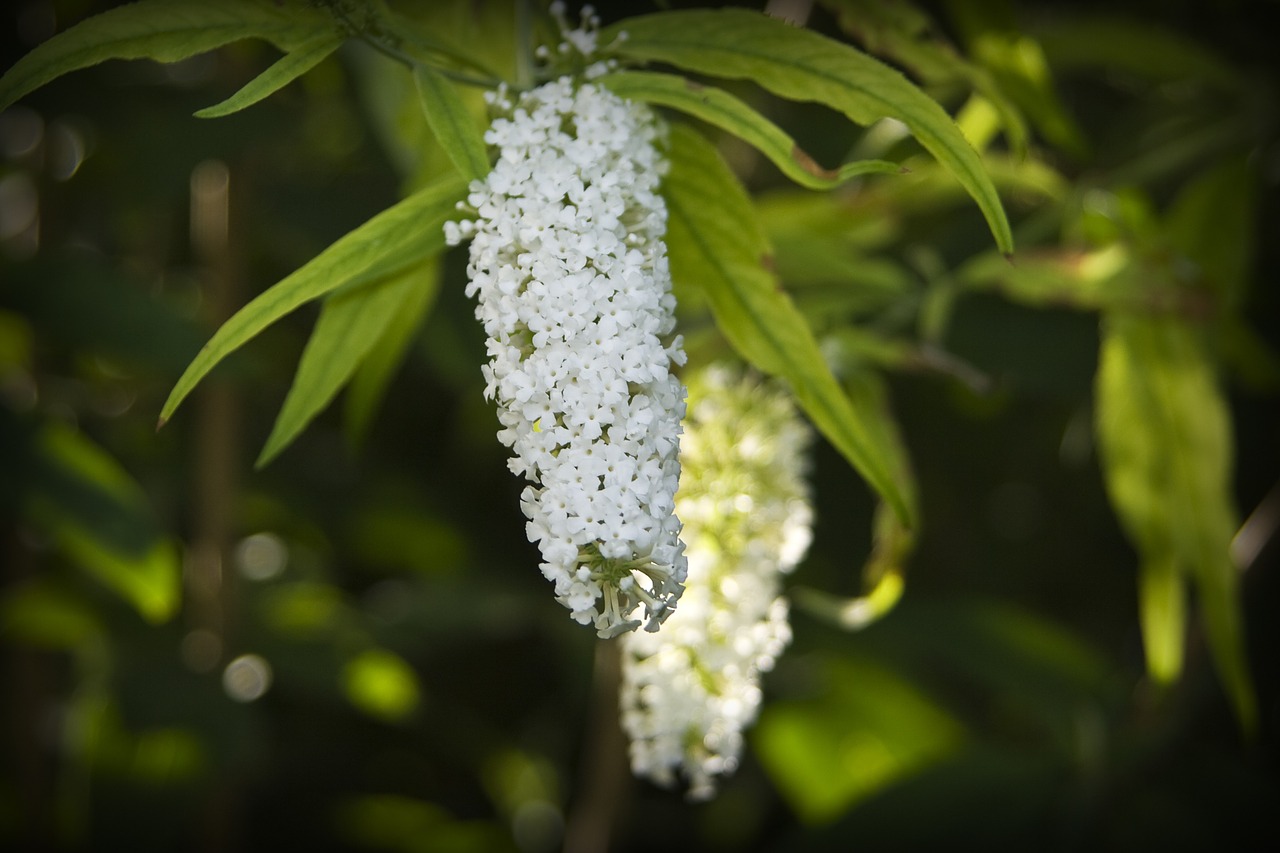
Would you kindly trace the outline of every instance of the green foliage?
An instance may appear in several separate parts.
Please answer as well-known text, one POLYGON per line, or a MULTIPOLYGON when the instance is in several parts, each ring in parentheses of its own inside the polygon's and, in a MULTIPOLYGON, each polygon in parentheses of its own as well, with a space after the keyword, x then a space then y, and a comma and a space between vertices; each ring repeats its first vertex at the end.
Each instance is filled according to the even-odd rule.
POLYGON ((670 119, 667 239, 691 369, 728 352, 783 380, 827 443, 815 448, 816 542, 789 585, 795 641, 764 684, 766 702, 742 766, 714 803, 686 810, 668 793, 626 782, 624 745, 611 741, 609 658, 547 607, 476 367, 484 352, 462 289, 463 257, 445 251, 442 227, 490 164, 483 92, 503 79, 518 90, 584 64, 575 54, 534 62, 533 46, 556 35, 540 4, 260 0, 54 4, 90 16, 30 49, 1 79, 0 175, 0 635, 17 759, 0 777, 0 845, 171 849, 239 814, 245 843, 395 850, 551 850, 611 821, 617 850, 651 847, 658 818, 670 843, 701 849, 931 849, 963 838, 991 850, 1044 847, 1249 849, 1276 800, 1273 594, 1275 459, 1276 321, 1268 158, 1276 143, 1275 59, 1228 17, 1161 8, 1142 21, 1057 5, 824 0, 805 29, 741 8, 666 10, 608 23, 598 42, 620 64, 597 80, 618 95, 656 105, 670 119), (163 401, 165 387, 199 345, 209 293, 184 238, 180 177, 206 158, 228 161, 246 201, 226 262, 257 293, 211 336, 163 401), (250 652, 271 665, 266 701, 235 699, 222 682, 228 662, 250 652), (158 437, 146 412, 166 420, 227 357, 258 336, 254 361, 237 360, 158 437), (175 62, 207 54, 178 77, 139 77, 107 60, 175 62), (285 54, 253 71, 220 47, 263 40, 285 54), (346 438, 361 454, 344 453, 323 412, 344 387, 346 438), (196 570, 221 545, 217 589, 196 570), (268 436, 253 474, 241 440, 268 436), (1263 749, 1243 750, 1230 716, 1263 749), (274 424, 257 400, 284 398, 274 424), (315 234, 346 234, 318 253, 315 234), (296 309, 319 302, 314 327, 296 309))
MULTIPOLYGON (((161 411, 160 420, 162 426, 196 385, 220 361, 277 320, 307 302, 344 287, 354 289, 371 284, 429 258, 444 249, 443 223, 456 213, 456 203, 463 193, 460 180, 448 177, 394 205, 335 242, 321 254, 247 304, 220 328, 180 377, 161 411)), ((324 364, 317 364, 316 387, 325 388, 343 384, 358 359, 345 359, 350 362, 331 372, 324 364)), ((281 432, 296 435, 295 418, 304 421, 324 404, 300 400, 281 432)), ((353 322, 354 314, 372 295, 385 292, 375 288, 350 299, 346 322, 353 322)), ((341 332, 341 313, 332 326, 341 332)), ((385 313, 375 312, 386 323, 390 318, 385 313)), ((324 346, 319 344, 317 361, 323 356, 324 346)))
POLYGON ((341 34, 334 32, 321 32, 290 50, 285 56, 230 97, 219 104, 197 111, 194 115, 201 118, 217 118, 235 113, 264 99, 312 69, 339 48, 345 39, 341 34))
MULTIPOLYGON (((264 0, 220 0, 214 4, 188 0, 143 0, 98 14, 42 43, 7 70, 0 82, 0 110, 63 75, 113 59, 148 59, 171 63, 247 38, 261 38, 292 54, 294 50, 315 51, 318 40, 332 38, 333 20, 297 2, 282 4, 264 0)), ((308 69, 302 67, 293 77, 308 69)))
POLYGON ((606 44, 624 28, 627 36, 610 49, 628 59, 665 62, 711 76, 750 80, 781 97, 826 104, 859 124, 867 125, 886 117, 901 120, 924 147, 948 169, 980 206, 1001 252, 1013 252, 1013 241, 1006 215, 980 159, 941 107, 896 71, 850 47, 741 9, 672 11, 633 18, 601 34, 606 44))
POLYGON ((420 96, 424 115, 433 134, 461 175, 468 180, 482 179, 490 170, 489 159, 481 133, 453 85, 439 73, 426 66, 419 66, 413 69, 414 81, 420 96))
POLYGON ((1250 731, 1256 726, 1256 699, 1245 662, 1238 596, 1238 571, 1230 556, 1231 540, 1238 525, 1229 490, 1232 450, 1228 410, 1199 334, 1178 318, 1133 316, 1116 312, 1106 316, 1098 376, 1098 430, 1109 492, 1122 523, 1142 554, 1141 581, 1142 623, 1153 674, 1166 681, 1178 676, 1181 666, 1181 637, 1184 627, 1178 572, 1185 572, 1196 582, 1211 648, 1245 730, 1250 731))
POLYGON ((672 169, 664 185, 671 216, 668 239, 673 278, 685 287, 698 287, 708 299, 721 330, 744 358, 765 372, 786 379, 804 412, 879 494, 883 495, 907 527, 914 523, 910 509, 884 462, 886 456, 875 443, 875 436, 841 390, 822 357, 815 337, 784 292, 778 288, 776 276, 769 268, 772 252, 743 189, 712 147, 692 131, 676 127, 672 134, 672 169))
POLYGON ((614 73, 601 78, 600 83, 621 97, 674 108, 721 128, 748 143, 764 154, 789 178, 802 186, 812 189, 831 189, 856 177, 879 173, 890 174, 902 171, 898 164, 880 160, 864 160, 844 164, 834 171, 823 168, 801 149, 789 135, 741 100, 722 90, 689 81, 681 76, 654 72, 627 71, 614 73))

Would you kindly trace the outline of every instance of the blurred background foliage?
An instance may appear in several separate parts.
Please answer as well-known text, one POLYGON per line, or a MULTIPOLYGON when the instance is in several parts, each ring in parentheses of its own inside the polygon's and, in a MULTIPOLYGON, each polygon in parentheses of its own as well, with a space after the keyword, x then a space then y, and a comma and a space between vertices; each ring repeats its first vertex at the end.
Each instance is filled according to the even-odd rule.
MULTIPOLYGON (((407 73, 353 44, 265 102, 215 122, 191 114, 230 95, 276 56, 269 46, 248 41, 177 64, 111 63, 55 81, 0 116, 0 682, 4 685, 0 844, 7 849, 549 851, 611 837, 613 850, 920 850, 963 843, 993 849, 1260 849, 1279 840, 1277 564, 1280 350, 1277 61, 1262 19, 1273 2, 889 2, 771 3, 902 68, 946 106, 986 157, 1016 227, 1013 262, 995 254, 979 213, 891 122, 858 130, 824 110, 743 92, 826 166, 855 155, 902 161, 911 171, 825 195, 791 190, 770 165, 729 138, 720 147, 758 197, 781 275, 852 392, 893 410, 911 458, 923 519, 899 604, 864 630, 845 630, 820 593, 860 596, 875 500, 827 444, 815 447, 816 544, 793 578, 795 642, 765 683, 766 705, 740 771, 704 806, 630 780, 612 713, 608 656, 550 600, 482 390, 483 339, 462 292, 464 258, 455 251, 423 274, 441 281, 423 326, 405 320, 406 355, 374 411, 380 379, 323 415, 266 469, 252 470, 317 312, 307 307, 275 325, 217 371, 180 417, 157 434, 154 420, 176 376, 227 313, 445 166, 412 103, 407 73), (1201 574, 1184 609, 1177 564, 1187 529, 1222 538, 1215 505, 1249 519, 1234 540, 1251 694, 1212 665, 1213 589, 1201 574), (1151 470, 1186 469, 1206 498, 1153 521, 1100 463, 1137 454, 1151 470), (1207 443, 1142 433, 1144 382, 1164 394, 1207 443)), ((496 3, 402 5, 505 69, 513 56, 510 10, 496 3)), ((21 0, 2 12, 5 66, 58 29, 112 4, 90 0, 21 0)), ((695 359, 724 350, 695 300, 682 307, 695 359)), ((607 21, 652 7, 600 4, 607 21)))

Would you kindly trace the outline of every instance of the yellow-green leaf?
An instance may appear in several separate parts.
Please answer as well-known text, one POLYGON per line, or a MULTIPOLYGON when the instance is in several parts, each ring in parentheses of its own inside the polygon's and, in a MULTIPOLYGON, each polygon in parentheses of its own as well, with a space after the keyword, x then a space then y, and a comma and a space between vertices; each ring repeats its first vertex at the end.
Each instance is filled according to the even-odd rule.
POLYGON ((795 143, 793 138, 743 101, 723 90, 693 82, 681 76, 656 72, 622 71, 602 77, 598 82, 623 98, 658 104, 679 110, 736 135, 768 157, 787 177, 804 187, 820 190, 833 188, 855 177, 870 174, 895 174, 904 171, 899 164, 880 160, 864 160, 847 163, 834 170, 824 168, 795 143))
POLYGON ((201 379, 223 359, 275 321, 305 303, 342 287, 378 279, 444 249, 443 224, 456 214, 456 203, 463 194, 464 184, 457 176, 447 176, 387 209, 332 244, 317 257, 251 301, 227 321, 197 355, 179 379, 161 411, 160 422, 162 426, 201 379))
POLYGON ((854 48, 811 31, 799 29, 759 13, 740 9, 670 11, 626 19, 603 31, 600 40, 614 53, 626 59, 662 62, 710 76, 749 80, 786 99, 821 103, 839 111, 858 124, 867 125, 886 117, 901 120, 916 138, 966 188, 984 214, 1000 251, 1008 253, 1013 249, 1012 233, 1001 202, 980 158, 941 106, 897 71, 854 48))
POLYGON ((416 266, 383 279, 340 291, 327 298, 303 353, 294 380, 268 439, 256 463, 256 467, 264 466, 283 450, 332 399, 347 381, 390 324, 414 290, 422 287, 424 283, 416 266))
POLYGON ((216 105, 197 111, 194 116, 202 118, 222 117, 239 111, 264 99, 304 74, 334 52, 344 42, 344 36, 336 31, 318 33, 291 51, 227 99, 216 105))
POLYGON ((175 62, 244 38, 258 38, 266 40, 289 52, 323 32, 332 32, 332 19, 301 2, 278 3, 271 0, 140 0, 97 14, 48 39, 17 61, 0 80, 0 109, 65 74, 114 59, 150 59, 162 62, 175 62))
POLYGON ((1166 581, 1150 572, 1166 572, 1169 563, 1194 580, 1211 653, 1244 730, 1252 731, 1256 723, 1256 700, 1245 658, 1238 575, 1229 550, 1238 522, 1231 498, 1232 436, 1229 411, 1200 332, 1174 315, 1147 316, 1115 311, 1105 315, 1097 383, 1097 429, 1108 494, 1122 524, 1144 561, 1143 628, 1148 649, 1157 653, 1152 672, 1166 678, 1176 676, 1177 657, 1168 653, 1180 616, 1179 606, 1172 604, 1166 581))
POLYGON ((352 446, 358 446, 366 435, 371 420, 396 369, 403 360, 415 333, 421 326, 439 290, 440 266, 437 259, 432 259, 417 267, 411 274, 419 280, 417 286, 408 289, 397 311, 358 367, 345 396, 346 404, 344 415, 347 434, 352 446))
POLYGON ((688 127, 674 127, 671 136, 671 168, 663 187, 669 207, 668 245, 672 272, 678 286, 704 292, 720 329, 738 352, 764 372, 787 379, 799 404, 819 430, 889 504, 907 527, 915 526, 910 504, 895 481, 867 414, 854 408, 827 365, 814 335, 771 271, 770 246, 743 187, 709 143, 688 127))
POLYGON ((452 83, 440 73, 424 65, 414 67, 413 76, 425 117, 434 136, 462 176, 469 180, 483 179, 491 169, 482 132, 476 125, 469 110, 452 83))
POLYGON ((175 545, 159 532, 144 495, 132 477, 104 450, 75 431, 59 424, 48 424, 37 434, 33 448, 39 473, 25 497, 24 510, 27 516, 70 560, 128 602, 147 620, 160 623, 171 617, 179 604, 181 569, 175 545))

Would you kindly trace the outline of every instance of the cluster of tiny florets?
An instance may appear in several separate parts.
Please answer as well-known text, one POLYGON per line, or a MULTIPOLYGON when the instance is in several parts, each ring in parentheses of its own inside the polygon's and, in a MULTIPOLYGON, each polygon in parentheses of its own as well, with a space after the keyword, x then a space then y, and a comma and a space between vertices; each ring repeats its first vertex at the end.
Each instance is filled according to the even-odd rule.
POLYGON ((802 560, 811 539, 812 513, 805 476, 809 431, 782 390, 718 367, 694 375, 689 381, 689 410, 681 454, 684 474, 675 505, 683 521, 689 563, 686 589, 679 609, 656 634, 632 634, 623 638, 620 705, 634 773, 668 787, 683 775, 692 799, 712 796, 717 779, 737 769, 745 728, 755 719, 761 700, 760 679, 791 639, 786 600, 779 595, 782 575, 802 560))
POLYGON ((588 79, 562 77, 515 97, 502 88, 488 97, 497 115, 484 138, 498 153, 497 163, 485 180, 472 182, 467 202, 475 217, 445 225, 449 244, 471 239, 467 294, 478 298, 476 314, 487 334, 486 395, 497 402, 501 442, 513 450, 509 468, 530 480, 521 497, 529 538, 540 547, 543 572, 575 619, 608 638, 641 625, 655 631, 680 596, 687 567, 673 502, 680 472, 678 452, 685 390, 670 369, 685 360, 679 336, 674 338, 674 306, 665 247, 666 208, 658 190, 665 163, 659 151, 661 127, 650 109, 621 99, 588 79), (644 620, 632 615, 643 604, 644 620))

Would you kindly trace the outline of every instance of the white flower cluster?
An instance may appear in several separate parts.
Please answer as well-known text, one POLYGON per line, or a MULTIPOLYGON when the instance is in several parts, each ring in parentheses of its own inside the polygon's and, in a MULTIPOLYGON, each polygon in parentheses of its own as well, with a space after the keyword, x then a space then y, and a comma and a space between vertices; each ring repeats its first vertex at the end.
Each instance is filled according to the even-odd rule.
POLYGON ((521 495, 529 538, 540 547, 543 574, 554 583, 556 596, 580 623, 594 625, 601 637, 612 637, 641 625, 654 632, 681 595, 687 565, 673 502, 680 474, 679 443, 685 389, 671 373, 672 363, 685 363, 680 337, 671 338, 674 306, 665 247, 666 207, 657 190, 665 163, 657 149, 661 129, 653 113, 590 82, 605 66, 588 68, 585 82, 565 76, 513 98, 503 89, 489 95, 498 115, 484 137, 500 154, 487 179, 472 183, 467 201, 476 218, 445 225, 449 244, 471 238, 467 296, 478 296, 476 315, 487 333, 486 395, 497 400, 501 441, 514 451, 509 467, 533 481, 521 495), (643 604, 644 621, 631 615, 643 604))
POLYGON ((716 366, 689 378, 689 412, 681 455, 684 472, 676 503, 688 545, 689 571, 681 606, 657 634, 633 634, 623 638, 620 704, 634 772, 662 785, 673 785, 679 772, 688 781, 688 797, 701 800, 714 794, 716 778, 736 770, 743 742, 742 732, 755 718, 761 699, 760 674, 769 669, 791 638, 786 600, 779 596, 781 573, 790 571, 802 559, 810 543, 812 515, 805 475, 810 432, 781 390, 716 366))

